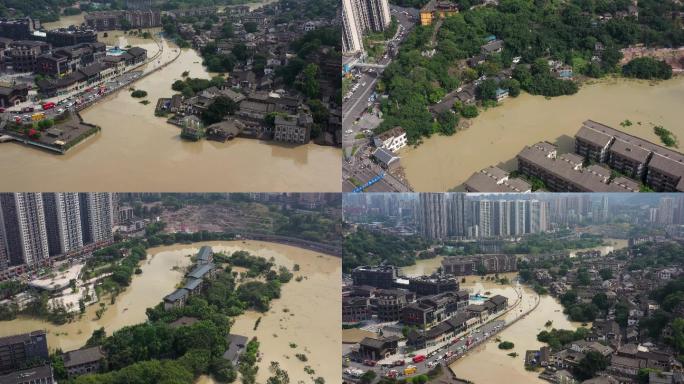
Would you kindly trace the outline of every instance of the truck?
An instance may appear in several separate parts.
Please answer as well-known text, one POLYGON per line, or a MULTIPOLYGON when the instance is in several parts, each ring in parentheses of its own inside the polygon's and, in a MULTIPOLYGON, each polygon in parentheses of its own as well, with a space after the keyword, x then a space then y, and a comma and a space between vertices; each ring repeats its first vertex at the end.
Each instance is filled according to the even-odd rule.
POLYGON ((39 121, 44 119, 45 117, 45 113, 41 112, 36 112, 38 113, 34 113, 31 117, 31 120, 34 121, 39 121))
POLYGON ((41 105, 43 110, 47 110, 51 109, 55 107, 55 103, 53 102, 47 102, 41 105))
POLYGON ((418 363, 424 361, 426 359, 425 355, 417 355, 413 357, 412 360, 414 363, 418 363))

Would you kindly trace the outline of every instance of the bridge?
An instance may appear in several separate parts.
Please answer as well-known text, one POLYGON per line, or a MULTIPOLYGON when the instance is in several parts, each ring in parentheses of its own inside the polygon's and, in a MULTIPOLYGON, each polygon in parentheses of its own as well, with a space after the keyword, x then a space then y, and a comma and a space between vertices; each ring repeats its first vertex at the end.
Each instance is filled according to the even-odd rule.
POLYGON ((354 64, 354 67, 365 68, 382 69, 384 69, 388 66, 386 65, 379 64, 363 63, 358 63, 354 64))

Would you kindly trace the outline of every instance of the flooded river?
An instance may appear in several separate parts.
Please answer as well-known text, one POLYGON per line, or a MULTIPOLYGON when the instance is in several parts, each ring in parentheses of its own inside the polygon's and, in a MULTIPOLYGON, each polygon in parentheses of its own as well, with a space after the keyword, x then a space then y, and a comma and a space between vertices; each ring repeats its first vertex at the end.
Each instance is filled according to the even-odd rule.
MULTIPOLYGON (((0 189, 30 191, 58 190, 63 191, 172 191, 176 192, 197 191, 326 192, 340 191, 341 157, 338 149, 310 144, 298 146, 281 145, 257 140, 240 138, 224 143, 209 141, 191 142, 180 140, 180 128, 166 123, 165 119, 153 116, 157 98, 172 96, 171 84, 187 69, 192 77, 209 78, 201 63, 201 59, 195 51, 187 49, 173 63, 134 84, 135 88, 147 91, 150 104, 142 105, 126 89, 114 94, 81 113, 85 121, 101 126, 101 132, 65 155, 57 155, 12 142, 3 144, 0 156, 0 178, 5 181, 0 189)), ((160 66, 178 53, 165 41, 160 63, 154 62, 147 66, 160 66)), ((141 44, 153 54, 157 49, 153 40, 144 40, 133 44, 141 44)), ((110 41, 121 42, 114 32, 110 32, 110 41)))
POLYGON ((104 327, 108 334, 125 326, 144 322, 147 318, 145 312, 148 307, 152 307, 158 304, 164 296, 170 293, 183 278, 182 267, 190 265, 191 261, 188 256, 195 252, 191 245, 181 247, 161 247, 148 249, 148 260, 141 264, 142 275, 135 275, 129 288, 118 296, 114 305, 110 305, 108 297, 100 301, 108 306, 101 319, 97 319, 95 313, 99 308, 99 304, 89 306, 83 316, 74 322, 59 326, 45 321, 23 317, 10 321, 0 322, 0 336, 5 336, 37 329, 46 329, 48 333, 48 344, 51 349, 69 350, 79 348, 83 346, 94 330, 104 327))
MULTIPOLYGON (((535 310, 498 334, 502 341, 512 341, 516 346, 511 350, 498 350, 498 343, 494 339, 472 350, 464 357, 453 363, 450 367, 459 378, 469 380, 475 383, 500 383, 515 384, 546 383, 537 377, 538 373, 526 371, 524 367, 524 355, 526 350, 537 349, 544 345, 536 340, 536 335, 543 330, 552 328, 567 329, 575 329, 582 324, 569 321, 562 312, 562 307, 557 300, 549 296, 540 297, 530 289, 523 287, 505 286, 489 281, 484 281, 477 277, 468 277, 467 282, 461 286, 474 293, 481 292, 489 292, 493 295, 500 294, 509 298, 509 303, 513 304, 518 298, 518 292, 522 292, 520 302, 516 308, 505 315, 504 320, 509 321, 534 307, 538 299, 542 300, 535 310), (546 328, 545 323, 549 320, 553 322, 552 327, 546 328), (518 356, 514 358, 506 354, 517 351, 518 356)), ((516 274, 501 274, 513 281, 516 274)))
MULTIPOLYGON (((275 263, 291 268, 298 263, 301 271, 293 273, 305 277, 301 282, 292 281, 283 286, 281 298, 273 301, 271 310, 265 314, 250 312, 236 318, 231 332, 244 335, 248 337, 257 336, 261 343, 260 350, 263 354, 257 382, 265 382, 269 374, 268 367, 271 361, 278 361, 288 372, 293 383, 299 380, 310 381, 303 369, 307 364, 316 371, 314 377, 321 376, 329 383, 341 376, 341 369, 339 320, 341 316, 340 286, 341 262, 339 258, 299 248, 273 243, 254 241, 222 241, 188 245, 178 245, 153 248, 148 250, 148 259, 141 267, 144 273, 135 276, 130 287, 117 298, 116 303, 108 308, 102 318, 98 320, 94 314, 98 306, 91 306, 80 320, 61 326, 55 326, 47 322, 25 318, 0 323, 0 336, 4 336, 43 328, 49 332, 48 341, 51 349, 61 348, 67 350, 81 347, 94 330, 104 326, 108 334, 122 327, 146 321, 145 309, 159 303, 182 279, 182 273, 178 269, 191 263, 189 256, 195 254, 201 245, 210 245, 217 251, 233 252, 239 250, 246 250, 256 255, 275 259, 275 263), (300 362, 294 355, 298 353, 304 353, 308 359, 307 363, 300 362), (253 330, 256 319, 262 316, 258 330, 253 330), (296 348, 289 347, 290 342, 298 344, 296 348)), ((204 377, 203 382, 211 382, 210 378, 204 377)))
POLYGON ((558 144, 564 152, 572 150, 574 136, 585 120, 592 119, 658 143, 659 139, 653 132, 653 124, 663 126, 673 132, 680 140, 684 141, 684 125, 680 123, 684 118, 684 75, 654 85, 646 81, 615 79, 606 80, 590 85, 584 85, 576 95, 548 99, 523 93, 517 98, 506 99, 501 106, 487 110, 474 120, 470 128, 449 137, 434 136, 416 148, 402 149, 402 162, 408 179, 416 191, 433 191, 462 190, 462 183, 475 172, 491 165, 497 165, 508 170, 514 170, 516 166, 515 157, 525 146, 541 141, 548 141, 558 144), (618 124, 628 119, 634 123, 631 127, 623 128, 618 124))

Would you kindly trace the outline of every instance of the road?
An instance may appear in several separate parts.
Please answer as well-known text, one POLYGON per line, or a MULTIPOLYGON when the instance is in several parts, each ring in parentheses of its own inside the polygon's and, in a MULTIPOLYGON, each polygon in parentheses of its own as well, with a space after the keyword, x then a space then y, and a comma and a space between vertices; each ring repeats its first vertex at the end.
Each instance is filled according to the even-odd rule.
MULTIPOLYGON (((349 99, 345 101, 343 111, 343 124, 344 130, 352 129, 352 123, 363 114, 367 107, 368 99, 373 92, 378 79, 382 73, 382 69, 376 69, 371 72, 361 72, 361 78, 356 82, 364 85, 360 86, 349 99)), ((404 31, 401 35, 396 36, 387 44, 395 46, 399 46, 407 36, 411 29, 413 28, 418 17, 418 10, 411 8, 406 8, 395 6, 391 6, 391 12, 396 18, 400 27, 397 31, 404 31)), ((391 55, 387 55, 387 57, 380 60, 377 64, 388 65, 393 61, 391 55)))
MULTIPOLYGON (((348 99, 344 100, 343 115, 343 127, 344 131, 343 148, 350 154, 354 151, 343 165, 343 191, 349 192, 355 189, 356 185, 349 180, 353 178, 357 183, 364 184, 378 175, 385 170, 370 160, 372 149, 370 132, 382 122, 374 100, 369 99, 374 93, 377 82, 382 77, 383 68, 354 68, 352 73, 357 88, 348 99), (375 111, 366 113, 369 106, 373 106, 375 111)), ((397 20, 399 25, 396 35, 387 42, 387 54, 376 64, 389 65, 401 44, 415 24, 418 19, 418 9, 391 6, 391 13, 397 20)), ((410 188, 401 180, 387 172, 384 178, 366 189, 367 192, 409 192, 410 188)))
MULTIPOLYGON (((417 363, 412 363, 411 358, 406 356, 398 355, 379 363, 373 367, 366 366, 363 363, 351 361, 347 364, 351 367, 366 371, 371 370, 375 371, 378 377, 385 377, 390 370, 395 370, 401 374, 397 377, 403 377, 403 369, 409 365, 414 365, 417 369, 416 373, 410 376, 425 374, 435 366, 444 362, 447 358, 447 354, 453 354, 452 358, 456 356, 463 356, 471 349, 486 341, 503 328, 505 322, 502 320, 495 320, 485 324, 453 342, 440 347, 428 348, 427 358, 423 362, 417 363), (393 362, 402 360, 406 363, 402 366, 393 367, 393 362)), ((348 375, 344 375, 344 379, 354 379, 348 375)))
MULTIPOLYGON (((472 349, 493 338, 502 331, 536 309, 539 302, 539 297, 535 296, 534 305, 524 312, 523 308, 518 308, 523 301, 523 293, 522 286, 516 285, 517 300, 504 311, 497 314, 495 318, 460 337, 423 350, 414 352, 416 354, 425 354, 427 357, 425 361, 418 363, 412 363, 410 357, 402 354, 398 354, 384 360, 379 361, 376 366, 370 367, 360 362, 348 361, 348 366, 365 371, 372 370, 376 372, 378 379, 386 375, 390 370, 394 369, 401 374, 397 377, 402 377, 404 368, 409 365, 416 365, 417 371, 413 376, 426 373, 437 364, 451 365, 456 360, 464 356, 472 349), (404 360, 406 365, 392 367, 397 360, 404 360), (447 354, 452 354, 448 358, 447 354)), ((343 378, 354 382, 354 377, 344 373, 343 378)))
POLYGON ((113 92, 124 88, 148 74, 160 69, 177 58, 180 53, 179 49, 165 49, 165 43, 163 38, 155 41, 160 49, 143 63, 130 68, 124 73, 98 86, 90 87, 81 92, 46 99, 41 102, 28 102, 12 107, 0 114, 0 119, 8 121, 16 121, 29 122, 33 114, 37 112, 43 112, 46 118, 53 118, 67 110, 80 110, 98 101, 103 97, 113 92), (41 105, 49 100, 55 103, 54 108, 43 111, 41 105))

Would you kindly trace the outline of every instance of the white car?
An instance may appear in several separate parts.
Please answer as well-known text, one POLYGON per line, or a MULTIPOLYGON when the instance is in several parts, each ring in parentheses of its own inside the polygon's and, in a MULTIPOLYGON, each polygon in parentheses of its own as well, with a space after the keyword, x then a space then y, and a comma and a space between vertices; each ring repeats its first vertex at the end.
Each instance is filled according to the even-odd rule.
POLYGON ((350 129, 349 129, 344 133, 349 134, 353 133, 354 132, 350 129))

